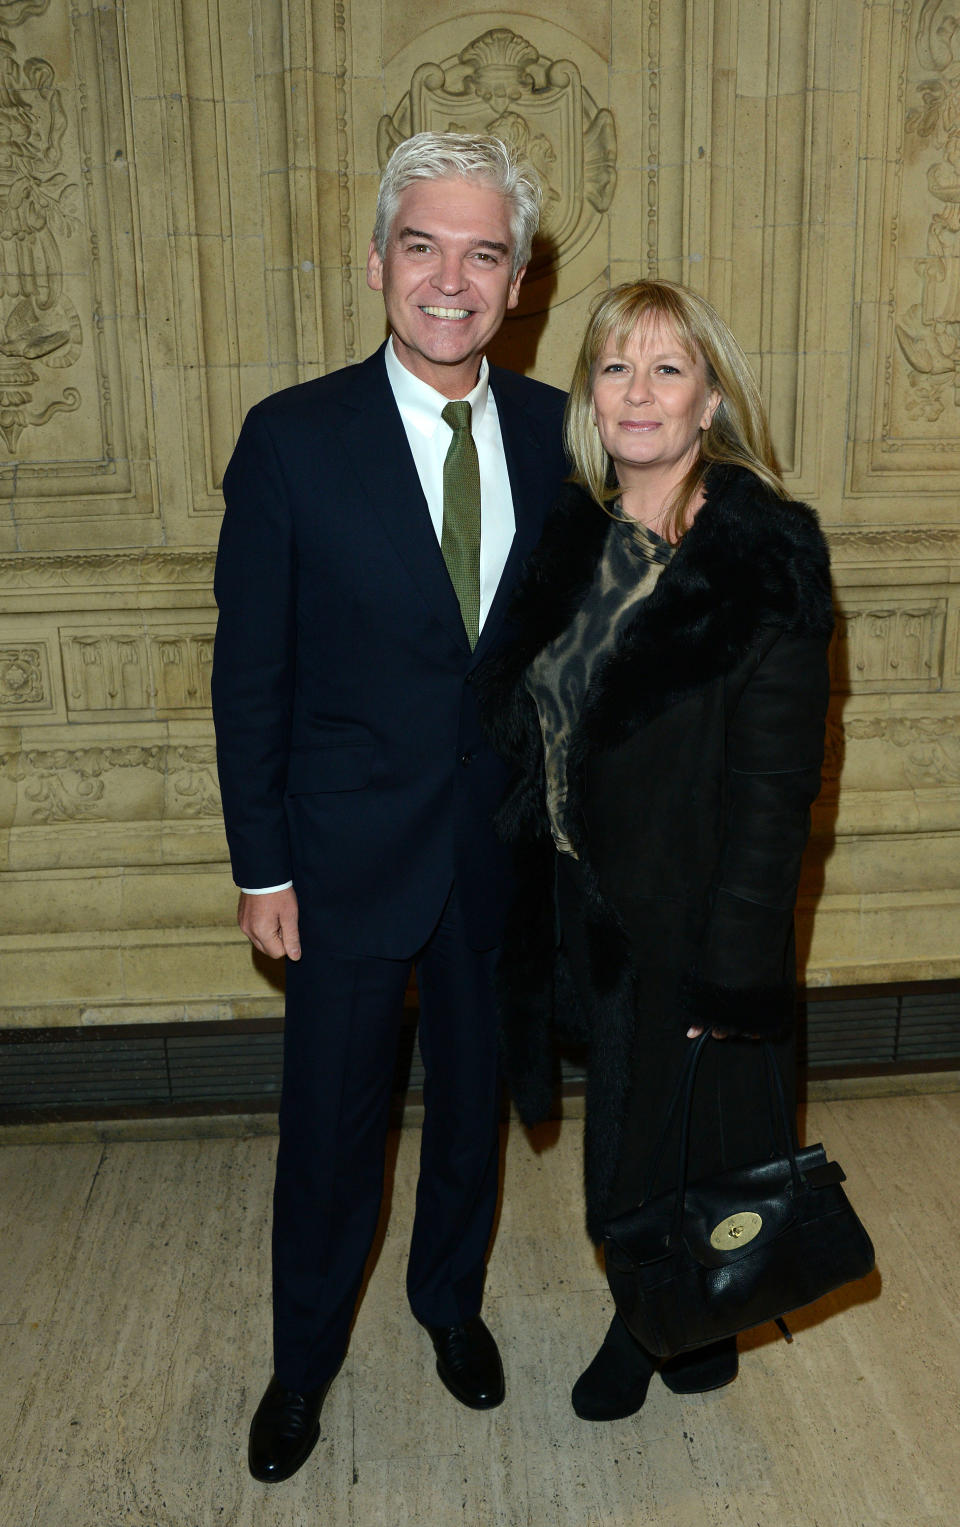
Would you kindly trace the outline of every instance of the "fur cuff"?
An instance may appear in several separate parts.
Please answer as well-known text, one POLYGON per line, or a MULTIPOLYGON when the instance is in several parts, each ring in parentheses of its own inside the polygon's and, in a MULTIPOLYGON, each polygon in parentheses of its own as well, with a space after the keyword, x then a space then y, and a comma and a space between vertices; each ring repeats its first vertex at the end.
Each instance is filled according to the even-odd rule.
POLYGON ((774 1041, 786 1038, 793 1029, 795 1014, 795 992, 792 986, 755 986, 736 988, 704 980, 693 971, 685 977, 680 993, 680 1006, 685 1026, 691 1023, 721 1030, 733 1037, 752 1037, 774 1041))

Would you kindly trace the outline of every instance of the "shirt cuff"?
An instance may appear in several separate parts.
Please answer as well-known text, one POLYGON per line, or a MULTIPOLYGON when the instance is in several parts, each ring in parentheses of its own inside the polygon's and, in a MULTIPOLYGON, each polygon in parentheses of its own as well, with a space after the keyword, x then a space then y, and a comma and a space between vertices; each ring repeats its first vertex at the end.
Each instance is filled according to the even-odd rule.
POLYGON ((257 888, 239 887, 243 894, 252 895, 263 895, 281 891, 292 887, 293 881, 289 880, 283 884, 262 888, 257 888))

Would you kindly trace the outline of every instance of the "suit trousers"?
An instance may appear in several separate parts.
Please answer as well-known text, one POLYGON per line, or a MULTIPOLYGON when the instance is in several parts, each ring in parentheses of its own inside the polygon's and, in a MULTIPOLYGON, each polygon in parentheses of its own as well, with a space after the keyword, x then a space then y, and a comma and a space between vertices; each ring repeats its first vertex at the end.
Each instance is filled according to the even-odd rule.
MULTIPOLYGON (((340 1366, 378 1217, 383 1187, 385 1145, 403 1001, 412 959, 338 956, 315 946, 307 915, 302 923, 302 960, 288 963, 283 1082, 273 1224, 274 1357, 277 1379, 299 1392, 320 1386, 340 1366)), ((496 1016, 491 985, 497 952, 468 947, 455 887, 430 938, 414 957, 420 997, 419 1041, 425 1074, 419 1177, 407 1275, 407 1293, 415 1318, 427 1325, 456 1325, 478 1314, 498 1190, 499 1083, 496 1016)))

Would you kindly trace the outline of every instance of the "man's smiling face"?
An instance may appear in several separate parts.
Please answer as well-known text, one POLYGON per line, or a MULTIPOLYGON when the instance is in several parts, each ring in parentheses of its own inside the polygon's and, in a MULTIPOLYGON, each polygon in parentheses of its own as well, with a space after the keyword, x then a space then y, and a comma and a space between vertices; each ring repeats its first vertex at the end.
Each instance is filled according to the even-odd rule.
POLYGON ((486 183, 457 178, 416 181, 402 192, 383 259, 371 243, 367 266, 367 285, 382 292, 397 356, 412 373, 449 398, 462 398, 474 387, 485 347, 500 327, 507 309, 516 306, 523 270, 511 277, 513 244, 510 228, 510 205, 502 193, 486 183))

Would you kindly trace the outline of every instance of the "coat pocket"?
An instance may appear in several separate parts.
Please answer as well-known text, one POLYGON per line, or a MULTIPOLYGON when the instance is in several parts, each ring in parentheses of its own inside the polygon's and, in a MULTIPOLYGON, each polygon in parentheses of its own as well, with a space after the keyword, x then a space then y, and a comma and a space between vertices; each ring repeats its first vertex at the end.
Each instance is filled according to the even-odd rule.
POLYGON ((288 796, 354 790, 364 787, 369 781, 373 771, 376 750, 374 742, 360 741, 321 747, 295 749, 291 754, 288 770, 286 792, 288 796))

